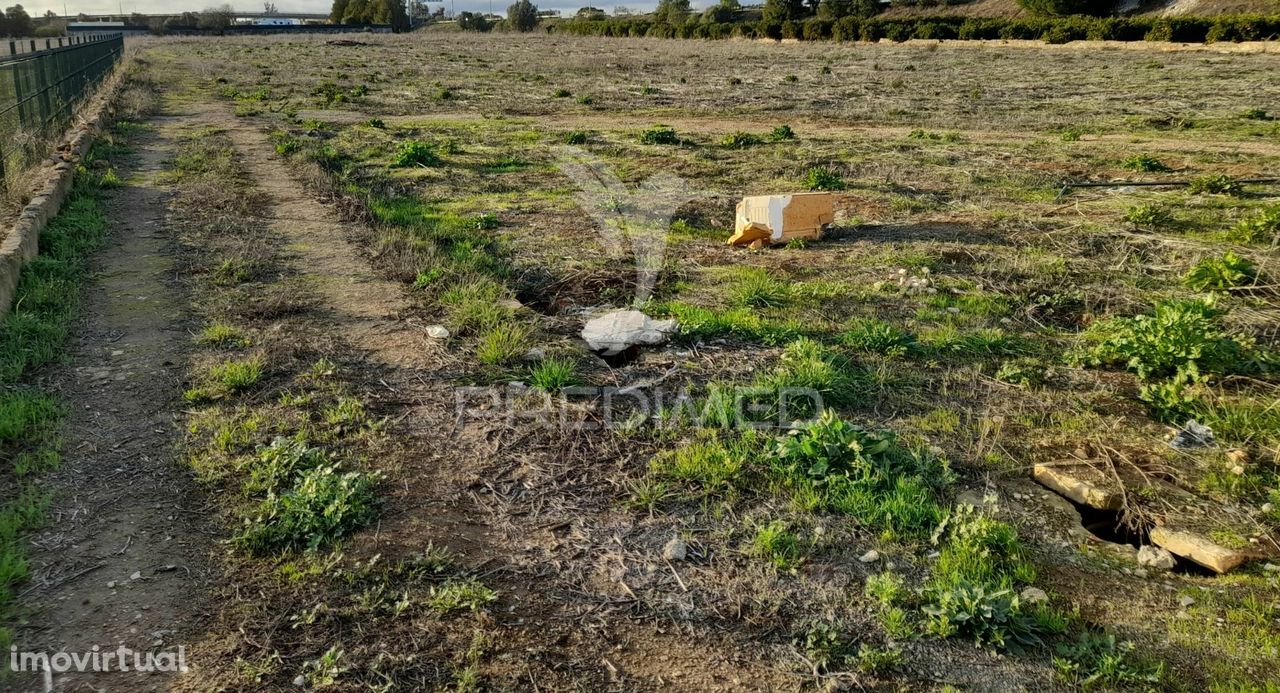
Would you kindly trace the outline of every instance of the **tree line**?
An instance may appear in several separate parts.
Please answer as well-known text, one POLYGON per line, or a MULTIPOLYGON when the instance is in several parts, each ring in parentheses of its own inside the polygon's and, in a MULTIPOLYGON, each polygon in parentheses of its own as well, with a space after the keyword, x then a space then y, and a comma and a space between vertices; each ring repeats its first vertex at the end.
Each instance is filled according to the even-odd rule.
POLYGON ((1026 18, 977 18, 953 16, 930 16, 891 18, 853 14, 836 17, 831 10, 823 12, 823 6, 835 3, 822 0, 812 14, 788 18, 765 11, 745 12, 729 9, 734 0, 723 0, 720 7, 707 9, 700 15, 678 11, 685 0, 664 0, 665 7, 650 15, 636 17, 576 18, 555 24, 554 32, 582 35, 675 38, 744 38, 863 41, 924 39, 943 40, 1042 40, 1053 44, 1078 40, 1159 41, 1194 43, 1276 40, 1280 37, 1280 16, 1246 15, 1134 17, 1074 15, 1043 15, 1026 18))
POLYGON ((15 37, 33 36, 35 32, 35 27, 32 19, 24 9, 22 5, 18 4, 5 9, 0 16, 0 36, 15 37))
POLYGON ((395 31, 407 30, 409 26, 409 18, 402 0, 334 0, 329 18, 331 23, 340 24, 374 24, 391 25, 395 31))

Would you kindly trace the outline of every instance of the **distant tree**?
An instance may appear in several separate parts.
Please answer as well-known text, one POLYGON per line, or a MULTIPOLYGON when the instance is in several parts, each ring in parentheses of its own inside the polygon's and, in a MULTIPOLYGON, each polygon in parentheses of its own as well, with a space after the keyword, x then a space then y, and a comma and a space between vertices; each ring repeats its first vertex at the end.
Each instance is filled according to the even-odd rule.
POLYGON ((536 27, 538 20, 538 8, 528 0, 519 0, 508 7, 507 12, 507 21, 511 28, 521 32, 530 32, 536 27))
POLYGON ((761 17, 766 22, 775 23, 802 18, 805 14, 805 6, 803 0, 766 0, 761 17))
POLYGON ((30 17, 21 5, 15 5, 6 9, 3 16, 3 21, 0 25, 0 34, 11 36, 30 36, 34 34, 34 25, 30 17))
POLYGON ((482 14, 466 11, 459 14, 457 20, 459 28, 464 31, 479 32, 489 32, 492 28, 492 22, 482 14))
POLYGON ((233 23, 235 11, 230 5, 224 5, 206 8, 200 12, 198 17, 197 26, 202 29, 219 31, 228 27, 233 23))
POLYGON ((395 32, 407 30, 409 26, 408 14, 401 0, 373 0, 370 4, 370 12, 367 18, 367 23, 378 24, 389 24, 395 32))
POLYGON ((165 20, 165 27, 181 27, 192 28, 198 26, 199 21, 199 17, 198 13, 187 11, 180 15, 169 18, 165 20))
POLYGON ((630 16, 634 13, 630 8, 623 6, 616 6, 613 11, 613 15, 619 17, 630 16))
POLYGON ((656 20, 671 25, 676 25, 683 24, 691 10, 690 0, 659 0, 657 7, 654 14, 656 20))
POLYGON ((273 2, 264 2, 264 9, 263 13, 266 15, 275 15, 279 14, 276 4, 273 2))
POLYGON ((334 24, 341 23, 345 13, 349 0, 334 0, 329 18, 329 22, 334 24))
POLYGON ((56 19, 60 16, 53 10, 47 10, 43 16, 47 19, 56 19))
POLYGON ((881 10, 881 6, 878 0, 821 0, 817 8, 818 16, 825 19, 838 19, 847 16, 866 18, 878 14, 881 10))
POLYGON ((604 10, 589 6, 578 9, 575 14, 575 18, 589 20, 599 20, 604 19, 608 16, 604 10))
POLYGON ((341 16, 339 22, 345 24, 360 24, 367 23, 367 18, 370 13, 370 4, 369 0, 350 0, 346 3, 344 12, 341 16))
POLYGON ((1056 16, 1071 15, 1092 15, 1101 16, 1110 14, 1114 12, 1116 4, 1115 0, 1018 0, 1018 4, 1025 9, 1035 14, 1056 16))

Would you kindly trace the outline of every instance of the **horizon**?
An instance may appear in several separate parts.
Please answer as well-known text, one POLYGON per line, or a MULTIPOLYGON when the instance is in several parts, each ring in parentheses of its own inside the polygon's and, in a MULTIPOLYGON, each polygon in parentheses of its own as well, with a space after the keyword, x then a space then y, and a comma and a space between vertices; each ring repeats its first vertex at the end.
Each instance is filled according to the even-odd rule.
MULTIPOLYGON (((91 15, 116 15, 138 13, 149 15, 173 15, 185 12, 196 12, 225 4, 230 5, 238 12, 253 12, 262 10, 264 2, 239 2, 193 1, 187 6, 175 10, 173 2, 165 0, 82 0, 65 2, 55 1, 33 2, 5 2, 1 6, 6 8, 16 4, 22 6, 31 17, 39 17, 51 10, 63 17, 74 17, 81 13, 91 15)), ((555 4, 542 4, 535 1, 540 10, 559 10, 562 15, 570 15, 583 7, 599 7, 612 14, 619 6, 640 12, 652 11, 657 5, 656 0, 640 2, 613 3, 603 7, 596 3, 565 3, 561 0, 555 4)), ((464 11, 504 13, 508 0, 452 0, 448 2, 426 2, 433 10, 442 5, 450 15, 464 11)), ((278 13, 286 17, 292 14, 327 14, 332 6, 331 0, 297 0, 293 2, 276 2, 278 13)), ((715 4, 714 0, 695 0, 692 4, 696 11, 715 4)))

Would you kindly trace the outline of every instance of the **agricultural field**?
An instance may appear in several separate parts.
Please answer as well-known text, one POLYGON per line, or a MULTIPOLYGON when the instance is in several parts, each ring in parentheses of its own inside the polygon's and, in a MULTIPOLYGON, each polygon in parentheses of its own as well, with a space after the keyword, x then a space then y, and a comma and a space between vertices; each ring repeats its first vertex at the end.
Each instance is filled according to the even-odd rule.
POLYGON ((182 623, 194 672, 168 684, 188 690, 805 690, 972 691, 1067 690, 1273 691, 1280 678, 1280 261, 1280 55, 1241 48, 968 43, 782 44, 434 33, 343 41, 285 38, 144 41, 130 80, 157 104, 120 134, 119 193, 159 206, 173 319, 186 331, 169 381, 180 455, 207 523, 207 596, 173 597, 162 613, 182 623), (741 196, 815 190, 834 194, 836 219, 823 238, 756 250, 726 246, 741 196), (669 342, 598 356, 578 338, 586 320, 627 306, 680 325, 669 342), (1048 463, 1114 499, 1093 508, 1034 481, 1048 463), (1219 575, 1198 551, 1152 551, 1159 533, 1179 533, 1245 562, 1219 575))

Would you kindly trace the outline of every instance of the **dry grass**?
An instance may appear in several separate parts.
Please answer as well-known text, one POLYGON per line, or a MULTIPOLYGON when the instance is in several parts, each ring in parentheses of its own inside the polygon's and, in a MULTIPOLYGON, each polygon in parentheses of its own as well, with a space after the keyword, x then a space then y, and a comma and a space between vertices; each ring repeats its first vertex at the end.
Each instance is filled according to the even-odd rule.
MULTIPOLYGON (((1263 175, 1280 165, 1276 122, 1240 116, 1280 96, 1266 76, 1280 67, 1280 56, 1005 47, 797 45, 430 35, 372 38, 368 47, 340 47, 293 38, 157 42, 151 54, 198 94, 260 103, 262 124, 290 139, 300 170, 350 218, 378 223, 357 232, 383 272, 407 284, 423 320, 489 329, 454 330, 447 368, 427 369, 433 388, 415 391, 427 408, 451 408, 450 385, 525 380, 524 347, 575 360, 577 376, 594 385, 652 382, 691 387, 812 379, 839 384, 843 417, 896 430, 906 443, 948 460, 960 479, 946 493, 991 488, 1001 497, 1002 517, 1016 526, 1058 608, 1141 644, 1143 656, 1168 661, 1171 682, 1224 683, 1234 674, 1207 666, 1219 656, 1181 638, 1174 590, 1224 589, 1223 611, 1249 612, 1253 594, 1276 580, 1258 570, 1223 581, 1192 574, 1138 579, 1125 549, 1080 539, 1080 527, 1023 477, 1029 465, 1077 454, 1163 474, 1201 495, 1194 504, 1226 508, 1240 537, 1275 529, 1257 510, 1259 489, 1229 488, 1204 471, 1218 461, 1174 452, 1163 443, 1169 429, 1149 416, 1131 374, 1072 365, 1082 330, 1103 316, 1140 314, 1161 299, 1193 297, 1181 276, 1202 259, 1232 247, 1272 277, 1280 272, 1273 247, 1231 241, 1237 219, 1277 203, 1275 188, 1257 186, 1238 197, 1165 189, 1104 189, 1058 198, 1063 180, 1263 175), (628 303, 636 277, 630 255, 612 258, 562 162, 564 135, 589 130, 585 149, 633 187, 657 174, 678 174, 685 190, 708 193, 679 209, 650 310, 682 317, 681 342, 614 369, 585 353, 574 340, 584 308, 628 303), (793 190, 814 165, 841 173, 836 229, 823 242, 753 253, 724 247, 737 195, 793 190), (785 346, 804 333, 836 356, 781 368, 785 346), (432 141, 441 160, 430 167, 391 167, 404 141, 432 141), (798 139, 731 149, 720 144, 729 132, 765 134, 786 122, 798 139), (1127 219, 1134 205, 1158 205, 1170 211, 1166 228, 1135 230, 1127 219), (644 145, 637 135, 659 122, 674 128, 683 145, 644 145), (1134 174, 1123 163, 1138 154, 1159 158, 1173 173, 1134 174), (553 96, 558 88, 590 97, 590 104, 553 96), (934 291, 906 290, 904 275, 934 291), (481 278, 490 290, 467 298, 481 278)), ((648 425, 611 432, 557 431, 524 422, 468 421, 447 445, 418 432, 431 466, 394 448, 386 459, 410 468, 376 537, 355 540, 401 556, 469 521, 483 524, 455 541, 463 563, 489 565, 499 594, 493 616, 451 623, 418 614, 381 623, 440 640, 412 643, 441 666, 399 663, 400 682, 440 684, 439 672, 453 668, 506 687, 526 685, 513 657, 537 673, 541 686, 602 685, 619 664, 628 685, 646 687, 682 674, 705 686, 724 684, 672 651, 707 637, 709 658, 737 652, 734 667, 760 673, 759 687, 801 687, 813 681, 792 644, 821 619, 862 641, 902 645, 904 686, 1049 686, 1055 674, 1047 652, 999 659, 936 639, 908 640, 869 611, 860 585, 883 566, 857 560, 875 546, 913 589, 935 569, 929 545, 814 508, 760 464, 725 464, 714 441, 737 437, 648 425), (502 633, 489 657, 467 655, 476 629, 502 633), (661 550, 675 534, 687 541, 689 559, 664 565, 661 550), (774 527, 765 544, 784 546, 787 560, 760 560, 761 527, 774 527), (660 474, 673 448, 684 449, 679 475, 660 474), (524 654, 529 646, 567 663, 567 672, 524 654), (570 636, 580 621, 598 624, 592 643, 570 636), (654 632, 652 623, 675 624, 678 634, 654 632)), ((1267 350, 1280 346, 1275 293, 1265 289, 1222 295, 1229 329, 1267 350)), ((370 652, 375 636, 327 619, 284 648, 287 662, 319 656, 339 637, 351 651, 370 652)), ((1275 673, 1257 645, 1275 636, 1273 626, 1224 630, 1236 675, 1258 682, 1275 673)), ((1212 402, 1274 400, 1276 377, 1265 373, 1215 382, 1212 402)), ((1253 455, 1248 478, 1269 489, 1280 440, 1264 432, 1230 440, 1253 455)), ((362 608, 354 591, 317 577, 277 600, 330 598, 344 614, 362 608)), ((383 578, 419 597, 430 582, 393 573, 383 578)), ((269 601, 237 603, 243 623, 274 608, 269 601)), ((1134 497, 1145 512, 1167 512, 1165 497, 1134 497)), ((839 675, 869 687, 895 683, 845 672, 839 675)), ((390 396, 388 415, 419 416, 390 396)), ((377 681, 372 667, 358 667, 349 680, 377 681)))

